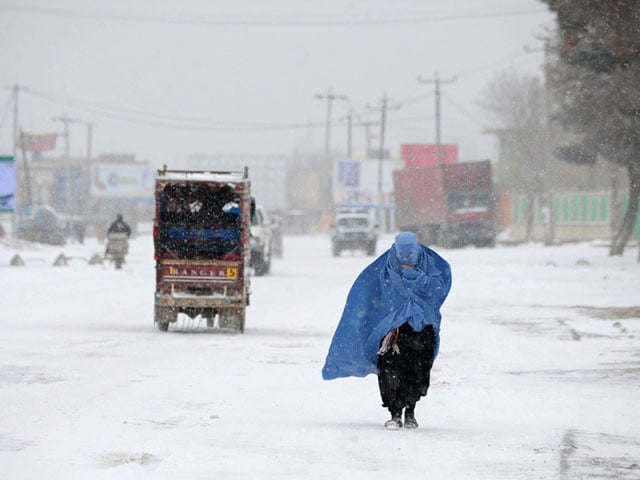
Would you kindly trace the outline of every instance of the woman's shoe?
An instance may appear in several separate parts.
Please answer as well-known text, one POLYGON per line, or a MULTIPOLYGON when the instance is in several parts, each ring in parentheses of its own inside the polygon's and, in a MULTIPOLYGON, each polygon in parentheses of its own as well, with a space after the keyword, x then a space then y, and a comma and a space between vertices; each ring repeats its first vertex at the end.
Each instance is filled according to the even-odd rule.
POLYGON ((401 428, 402 426, 402 421, 400 416, 398 415, 394 415, 391 419, 386 421, 384 425, 386 429, 396 430, 401 428))
POLYGON ((404 424, 405 428, 412 429, 418 428, 419 425, 413 413, 414 412, 405 412, 405 419, 404 424))

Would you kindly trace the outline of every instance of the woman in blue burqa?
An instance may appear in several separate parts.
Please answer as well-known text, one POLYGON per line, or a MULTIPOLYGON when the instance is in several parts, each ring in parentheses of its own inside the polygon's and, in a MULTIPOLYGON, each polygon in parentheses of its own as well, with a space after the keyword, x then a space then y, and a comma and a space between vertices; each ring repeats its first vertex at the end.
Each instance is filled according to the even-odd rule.
POLYGON ((361 377, 376 373, 383 404, 389 411, 392 417, 384 424, 388 428, 395 429, 403 426, 403 411, 405 428, 418 427, 414 412, 416 404, 429 388, 431 368, 439 350, 441 314, 440 309, 451 288, 451 273, 449 264, 433 250, 419 243, 414 233, 402 232, 395 237, 394 245, 360 273, 350 290, 343 313, 332 340, 322 373, 325 380, 352 376, 361 377))

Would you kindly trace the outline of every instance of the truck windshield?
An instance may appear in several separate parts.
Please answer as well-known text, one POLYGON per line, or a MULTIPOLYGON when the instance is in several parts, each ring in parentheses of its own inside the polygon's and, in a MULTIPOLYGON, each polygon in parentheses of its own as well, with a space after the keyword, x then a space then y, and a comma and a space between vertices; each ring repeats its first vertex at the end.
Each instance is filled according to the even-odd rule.
POLYGON ((337 219, 336 224, 338 227, 345 228, 364 228, 368 227, 369 223, 368 219, 364 217, 349 217, 347 218, 341 218, 337 219))
POLYGON ((188 185, 169 185, 159 192, 157 199, 158 230, 156 242, 156 251, 161 256, 169 256, 173 258, 219 258, 227 254, 239 251, 241 243, 241 197, 229 186, 211 186, 202 184, 188 185))
POLYGON ((448 197, 448 206, 450 210, 458 213, 475 212, 488 211, 491 206, 491 195, 482 193, 481 194, 467 193, 459 193, 457 194, 450 194, 448 197))

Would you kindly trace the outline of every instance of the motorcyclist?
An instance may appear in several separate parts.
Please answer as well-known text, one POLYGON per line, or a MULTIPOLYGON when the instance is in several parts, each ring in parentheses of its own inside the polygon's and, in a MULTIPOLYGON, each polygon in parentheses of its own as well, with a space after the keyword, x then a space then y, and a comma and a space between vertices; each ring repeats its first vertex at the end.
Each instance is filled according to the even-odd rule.
POLYGON ((106 234, 117 233, 125 233, 130 238, 131 231, 130 227, 123 219, 122 214, 117 214, 117 218, 109 227, 106 234))
POLYGON ((107 244, 105 254, 106 257, 110 259, 115 263, 116 269, 120 269, 125 261, 125 257, 128 251, 128 238, 130 237, 131 231, 130 227, 123 219, 122 214, 118 214, 116 219, 109 227, 107 231, 107 244), (121 237, 126 234, 126 239, 121 237))

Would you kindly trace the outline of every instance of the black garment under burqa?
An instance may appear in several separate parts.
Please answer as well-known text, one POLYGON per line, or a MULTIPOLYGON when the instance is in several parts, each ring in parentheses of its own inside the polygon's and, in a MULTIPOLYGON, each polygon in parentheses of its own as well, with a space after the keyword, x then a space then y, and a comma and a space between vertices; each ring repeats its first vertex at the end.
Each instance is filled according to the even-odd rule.
POLYGON ((430 382, 430 373, 434 360, 435 336, 433 326, 427 326, 420 332, 416 332, 409 324, 405 323, 398 330, 398 335, 396 341, 397 349, 391 348, 378 356, 378 379, 380 392, 384 407, 388 408, 392 415, 400 416, 404 407, 411 412, 421 397, 426 395, 430 382))

